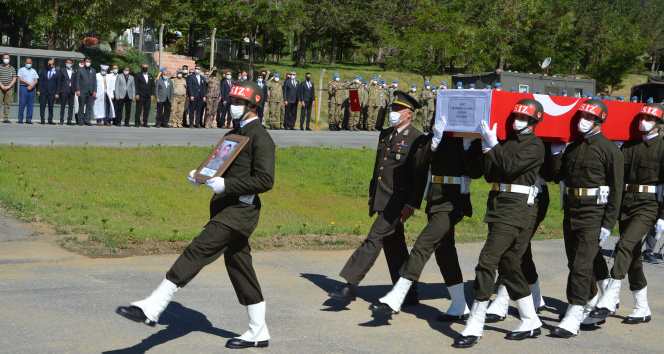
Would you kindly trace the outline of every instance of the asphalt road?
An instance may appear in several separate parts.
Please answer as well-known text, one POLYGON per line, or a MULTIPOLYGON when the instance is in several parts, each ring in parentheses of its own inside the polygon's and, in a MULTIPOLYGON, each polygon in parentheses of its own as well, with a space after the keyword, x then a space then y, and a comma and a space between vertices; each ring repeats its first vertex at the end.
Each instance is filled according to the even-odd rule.
MULTIPOLYGON (((14 119, 12 124, 0 124, 0 145, 7 145, 13 144, 28 146, 51 146, 51 141, 56 146, 84 146, 87 141, 90 146, 102 146, 119 147, 122 141, 124 147, 136 147, 138 142, 144 146, 160 144, 164 146, 187 146, 189 142, 193 146, 206 146, 215 145, 228 130, 223 129, 153 128, 90 126, 43 125, 37 124, 30 125, 24 124, 18 125, 14 119)), ((318 131, 302 131, 298 130, 291 131, 280 130, 278 131, 268 130, 277 146, 315 146, 357 148, 365 146, 372 148, 377 144, 378 132, 351 132, 347 131, 335 132, 326 130, 318 131)))
MULTIPOLYGON (((147 296, 160 282, 177 255, 118 258, 87 258, 58 248, 54 236, 38 235, 12 219, 0 218, 0 287, 0 353, 157 352, 161 353, 210 352, 223 350, 226 339, 243 333, 247 327, 246 310, 237 301, 221 259, 207 267, 186 287, 178 291, 155 328, 129 321, 114 313, 116 307, 147 296)), ((294 353, 332 352, 391 353, 407 352, 414 353, 448 352, 454 350, 450 345, 463 328, 463 323, 448 324, 436 322, 436 316, 449 305, 449 295, 442 283, 442 278, 433 260, 426 267, 419 286, 421 304, 394 316, 373 315, 367 307, 389 290, 389 274, 382 256, 360 286, 358 300, 347 305, 329 300, 326 294, 341 284, 338 273, 352 251, 254 252, 254 263, 267 303, 267 321, 272 338, 266 352, 294 353)), ((544 326, 544 336, 515 343, 504 339, 505 333, 516 328, 519 322, 513 303, 506 321, 487 325, 481 342, 469 351, 478 352, 658 352, 662 350, 661 334, 664 329, 663 265, 646 265, 652 321, 646 324, 628 325, 621 323, 622 318, 632 311, 633 299, 626 285, 621 290, 621 309, 600 328, 567 340, 549 337, 548 331, 558 323, 558 314, 566 310, 565 285, 567 275, 562 239, 534 242, 533 247, 543 293, 548 307, 541 315, 544 326)), ((458 245, 468 303, 472 289, 473 271, 482 243, 458 245)), ((613 237, 605 247, 611 248, 616 241, 613 237)))

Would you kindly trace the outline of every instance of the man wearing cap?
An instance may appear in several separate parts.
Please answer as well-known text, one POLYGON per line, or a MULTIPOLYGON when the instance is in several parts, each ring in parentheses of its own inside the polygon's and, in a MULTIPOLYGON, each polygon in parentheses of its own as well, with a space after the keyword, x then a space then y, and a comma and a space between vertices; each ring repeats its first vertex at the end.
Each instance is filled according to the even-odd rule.
POLYGON ((186 80, 183 75, 181 67, 176 69, 177 75, 172 81, 173 91, 173 101, 171 109, 173 119, 171 119, 172 127, 177 128, 182 128, 182 122, 181 118, 183 114, 185 108, 184 107, 186 100, 187 85, 186 80))
POLYGON ((209 77, 206 78, 207 90, 207 98, 206 102, 208 102, 206 110, 205 119, 205 127, 210 129, 219 127, 215 120, 217 116, 217 112, 219 105, 219 101, 222 100, 221 90, 222 88, 222 83, 217 74, 217 68, 215 65, 212 69, 209 77))
POLYGON ((531 292, 520 266, 521 257, 526 248, 532 234, 532 226, 531 217, 536 207, 535 200, 539 178, 538 173, 544 161, 544 145, 534 132, 535 127, 544 119, 544 110, 540 103, 532 99, 522 99, 516 104, 511 113, 513 131, 506 140, 499 142, 497 138, 497 122, 491 130, 485 120, 480 123, 482 142, 485 180, 493 184, 488 199, 484 221, 488 224, 487 240, 480 254, 478 264, 475 269, 476 277, 473 292, 474 300, 467 323, 460 336, 455 339, 453 346, 465 349, 476 344, 483 335, 486 313, 493 290, 496 271, 500 268, 500 275, 510 297, 515 303, 520 315, 521 321, 516 330, 508 333, 505 338, 511 340, 522 340, 540 335, 542 324, 536 313, 531 292))
POLYGON ((616 99, 618 102, 622 102, 624 101, 624 97, 622 95, 618 95, 616 98, 616 99))
POLYGON ((77 71, 77 87, 78 91, 76 93, 79 103, 79 116, 78 125, 92 125, 90 121, 94 108, 94 102, 97 96, 103 94, 97 92, 97 77, 95 69, 91 67, 91 58, 86 57, 84 61, 84 67, 77 71))
POLYGON ((425 198, 427 202, 426 211, 428 222, 417 239, 406 262, 399 272, 400 277, 393 289, 370 308, 374 312, 399 313, 404 298, 399 294, 408 283, 417 282, 429 258, 435 253, 437 263, 443 277, 452 302, 446 312, 438 316, 438 321, 451 322, 468 319, 469 310, 465 300, 463 278, 455 245, 455 225, 465 217, 472 217, 472 207, 469 193, 471 178, 481 178, 482 168, 478 158, 481 154, 481 141, 468 138, 455 138, 450 135, 443 135, 446 125, 446 117, 436 117, 433 133, 428 135, 425 144, 417 151, 414 161, 414 167, 423 171, 430 171, 431 177, 425 198))
POLYGON ((444 80, 441 84, 440 89, 448 89, 448 83, 445 81, 444 80))
POLYGON ((359 131, 358 126, 360 122, 360 113, 363 106, 361 95, 362 86, 360 82, 359 76, 355 76, 352 83, 348 87, 349 90, 357 90, 358 94, 358 98, 360 99, 360 111, 350 112, 350 115, 348 125, 348 129, 351 131, 359 131))
POLYGON ((630 141, 623 144, 621 148, 624 158, 624 180, 625 184, 620 208, 619 223, 620 237, 615 249, 614 265, 611 271, 611 277, 606 290, 597 303, 596 308, 590 313, 590 317, 604 319, 615 312, 623 280, 629 273, 629 284, 635 300, 635 310, 622 321, 631 325, 651 321, 651 313, 647 300, 647 284, 641 259, 642 238, 654 225, 656 241, 664 232, 664 212, 661 201, 661 192, 656 191, 664 182, 664 142, 659 135, 659 129, 664 123, 664 106, 657 103, 648 103, 640 109, 640 114, 636 116, 642 136, 642 140, 630 141))
POLYGON ((457 82, 456 86, 458 87, 456 88, 462 90, 463 89, 463 85, 462 82, 457 82))
POLYGON ((326 89, 328 92, 328 122, 330 131, 339 131, 339 112, 341 104, 342 96, 338 91, 341 87, 340 78, 339 74, 335 73, 332 80, 326 85, 326 89))
MULTIPOLYGON (((265 102, 260 87, 254 82, 244 81, 236 84, 230 94, 232 117, 239 125, 229 133, 249 137, 248 141, 222 176, 208 179, 205 183, 214 193, 210 203, 210 219, 199 236, 193 240, 168 271, 164 280, 150 296, 125 307, 119 307, 115 312, 131 320, 154 326, 178 289, 186 285, 207 265, 213 262, 223 254, 228 273, 240 304, 246 306, 249 319, 249 330, 240 336, 227 341, 226 348, 267 347, 270 337, 265 321, 266 304, 253 266, 249 238, 257 225, 261 208, 260 194, 272 189, 274 181, 275 159, 275 144, 257 117, 257 109, 265 102)), ((187 177, 193 186, 204 184, 195 179, 195 169, 187 177)))
POLYGON ((378 86, 377 77, 372 77, 368 91, 368 98, 367 119, 365 129, 368 131, 376 131, 376 123, 378 116, 379 110, 381 103, 381 90, 378 86))
POLYGON ((105 64, 102 64, 96 78, 97 86, 97 96, 94 102, 94 116, 97 121, 97 126, 105 125, 110 127, 110 123, 115 117, 115 107, 113 103, 115 84, 115 79, 108 80, 110 77, 109 72, 109 66, 105 64))
POLYGON ((636 103, 638 103, 638 98, 637 96, 633 96, 631 99, 631 102, 636 103))
POLYGON ((135 86, 134 77, 130 73, 130 66, 125 66, 123 70, 123 74, 117 78, 116 77, 114 95, 117 102, 117 108, 115 125, 120 126, 122 122, 122 117, 123 105, 125 112, 124 126, 129 127, 131 103, 135 101, 135 86))
POLYGON ((430 129, 429 129, 434 112, 434 104, 433 106, 435 96, 431 90, 430 82, 425 82, 425 87, 421 94, 422 108, 422 112, 421 121, 423 132, 428 133, 430 129))
POLYGON ((495 83, 494 88, 495 91, 502 91, 502 88, 501 83, 495 83))
POLYGON ((516 88, 515 87, 511 87, 510 90, 510 92, 516 92, 516 88))
POLYGON ((562 96, 564 97, 568 97, 568 95, 567 90, 563 90, 562 92, 562 96))
POLYGON ((581 324, 593 324, 592 318, 587 317, 594 310, 598 300, 596 280, 599 266, 606 268, 606 263, 597 261, 601 247, 609 236, 618 218, 622 196, 624 159, 617 146, 603 135, 601 128, 608 116, 608 109, 602 101, 590 98, 579 106, 579 120, 576 127, 582 136, 565 148, 565 143, 552 143, 552 174, 556 182, 564 181, 561 190, 565 192, 561 202, 564 209, 563 229, 569 272, 567 287, 567 299, 569 304, 565 316, 558 326, 551 331, 551 335, 563 338, 569 338, 578 334, 581 324))
POLYGON ((284 121, 283 98, 283 90, 282 83, 280 83, 280 73, 275 73, 272 80, 268 83, 268 101, 269 127, 273 130, 283 129, 284 121))
POLYGON ((475 90, 475 84, 470 84, 470 88, 468 89, 472 90, 475 90))
POLYGON ((399 270, 408 258, 408 252, 405 241, 404 224, 420 206, 426 183, 426 172, 414 168, 413 163, 416 152, 424 144, 425 136, 410 123, 415 109, 421 108, 417 100, 400 91, 396 91, 389 119, 390 128, 382 130, 379 135, 376 158, 369 193, 369 217, 378 214, 366 239, 351 256, 339 275, 348 282, 337 290, 329 294, 331 298, 343 301, 355 301, 357 292, 356 288, 368 272, 383 248, 392 280, 400 290, 399 295, 401 303, 405 301, 409 305, 416 305, 418 301, 415 287, 411 287, 411 282, 400 281, 399 270))

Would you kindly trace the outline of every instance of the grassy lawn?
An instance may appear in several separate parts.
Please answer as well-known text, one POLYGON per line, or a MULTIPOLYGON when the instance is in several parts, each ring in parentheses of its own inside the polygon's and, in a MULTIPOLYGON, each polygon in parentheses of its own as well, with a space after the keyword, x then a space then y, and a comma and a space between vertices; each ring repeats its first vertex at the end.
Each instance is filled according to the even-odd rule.
MULTIPOLYGON (((129 244, 159 241, 185 242, 196 236, 209 218, 208 203, 212 192, 204 186, 192 187, 185 178, 206 156, 210 148, 192 147, 152 147, 132 148, 71 147, 39 148, 0 146, 0 179, 4 182, 0 192, 0 200, 13 216, 28 221, 41 221, 52 225, 56 233, 70 238, 74 235, 88 235, 87 241, 104 245, 110 253, 129 244)), ((263 208, 259 225, 253 236, 256 240, 289 235, 366 235, 373 220, 368 217, 367 203, 368 187, 375 154, 372 149, 355 149, 291 147, 278 149, 275 188, 262 196, 263 208)), ((472 184, 473 217, 460 222, 456 229, 459 241, 483 240, 487 227, 482 221, 489 186, 483 179, 472 184)), ((541 226, 539 238, 559 237, 562 217, 557 196, 553 196, 548 217, 541 226)), ((426 224, 426 215, 419 210, 407 223, 406 232, 418 234, 426 224)), ((557 185, 550 189, 557 192, 557 185)))

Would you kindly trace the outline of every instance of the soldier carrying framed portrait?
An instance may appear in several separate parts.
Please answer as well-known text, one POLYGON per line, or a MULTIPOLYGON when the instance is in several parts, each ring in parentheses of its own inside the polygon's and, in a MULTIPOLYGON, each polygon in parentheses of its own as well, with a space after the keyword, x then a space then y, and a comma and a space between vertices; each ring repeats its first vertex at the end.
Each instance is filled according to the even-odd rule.
POLYGON ((249 137, 235 134, 230 134, 223 137, 195 172, 194 179, 199 182, 204 183, 211 178, 221 176, 228 168, 239 153, 249 140, 249 137))

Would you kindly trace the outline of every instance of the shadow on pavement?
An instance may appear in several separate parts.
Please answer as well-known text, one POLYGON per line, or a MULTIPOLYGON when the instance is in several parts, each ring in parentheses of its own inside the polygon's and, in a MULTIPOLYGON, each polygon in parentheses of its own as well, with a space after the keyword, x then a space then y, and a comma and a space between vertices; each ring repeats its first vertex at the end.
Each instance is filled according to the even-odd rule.
MULTIPOLYGON (((213 327, 205 315, 197 311, 187 308, 176 302, 171 302, 166 309, 160 318, 158 324, 161 325, 166 325, 166 327, 153 334, 139 343, 126 348, 108 351, 103 353, 136 353, 145 352, 157 346, 184 336, 192 332, 201 332, 206 333, 224 338, 232 338, 238 336, 236 333, 213 327)), ((220 343, 221 346, 226 343, 220 343)))

